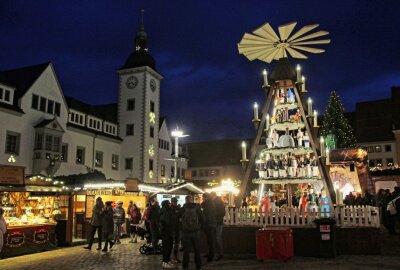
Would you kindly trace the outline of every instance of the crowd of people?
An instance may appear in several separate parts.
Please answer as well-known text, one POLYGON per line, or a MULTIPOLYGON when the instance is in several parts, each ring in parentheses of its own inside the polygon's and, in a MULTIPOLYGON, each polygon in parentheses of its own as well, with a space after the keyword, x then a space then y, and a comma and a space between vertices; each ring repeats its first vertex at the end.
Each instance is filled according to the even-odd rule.
POLYGON ((120 237, 122 232, 121 227, 127 221, 127 227, 131 243, 138 243, 138 235, 144 240, 144 235, 139 231, 143 230, 147 231, 148 235, 147 239, 153 248, 153 253, 157 255, 157 248, 161 239, 162 243, 162 268, 175 268, 177 263, 182 262, 183 269, 188 269, 189 263, 189 252, 193 250, 195 258, 196 269, 201 269, 202 265, 202 261, 200 252, 201 232, 203 232, 207 243, 207 253, 205 256, 208 261, 223 259, 223 245, 222 236, 225 211, 225 202, 213 192, 203 194, 203 200, 201 204, 194 202, 193 197, 189 195, 185 197, 185 203, 180 206, 176 197, 161 202, 161 207, 155 198, 148 203, 142 214, 139 208, 131 201, 126 214, 121 201, 117 201, 113 208, 112 202, 103 203, 102 198, 98 197, 92 211, 92 216, 90 224, 92 228, 86 249, 90 250, 93 244, 96 231, 98 235, 98 250, 106 252, 116 244, 120 243, 120 237), (183 257, 180 261, 178 254, 181 249, 181 245, 183 248, 183 257), (218 254, 213 246, 215 242, 218 254), (101 247, 104 238, 104 248, 101 247))

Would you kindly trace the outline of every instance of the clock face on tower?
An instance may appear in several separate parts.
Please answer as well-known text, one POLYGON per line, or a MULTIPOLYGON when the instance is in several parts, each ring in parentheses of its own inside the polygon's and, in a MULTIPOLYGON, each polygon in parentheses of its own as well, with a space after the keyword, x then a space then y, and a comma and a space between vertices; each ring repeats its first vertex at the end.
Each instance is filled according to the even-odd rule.
POLYGON ((138 79, 134 76, 130 76, 126 81, 126 86, 130 89, 131 89, 135 88, 138 83, 138 79))
POLYGON ((150 89, 154 92, 156 89, 156 81, 153 79, 151 79, 150 82, 150 89))

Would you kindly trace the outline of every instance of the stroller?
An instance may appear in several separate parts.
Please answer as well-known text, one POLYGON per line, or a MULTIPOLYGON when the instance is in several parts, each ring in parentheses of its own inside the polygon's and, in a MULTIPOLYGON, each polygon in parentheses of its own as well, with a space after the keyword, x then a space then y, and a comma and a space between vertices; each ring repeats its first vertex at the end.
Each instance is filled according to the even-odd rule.
POLYGON ((136 229, 138 236, 142 238, 142 239, 146 239, 146 243, 141 246, 140 245, 139 252, 144 255, 157 254, 162 254, 162 245, 160 244, 157 245, 155 252, 154 253, 154 249, 151 243, 152 241, 150 230, 145 226, 138 225, 136 229))

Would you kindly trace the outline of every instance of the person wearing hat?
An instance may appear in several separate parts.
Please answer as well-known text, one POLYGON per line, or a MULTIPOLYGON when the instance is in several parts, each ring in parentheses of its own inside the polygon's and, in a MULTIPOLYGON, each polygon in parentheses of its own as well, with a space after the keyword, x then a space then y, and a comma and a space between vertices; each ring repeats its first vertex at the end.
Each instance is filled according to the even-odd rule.
POLYGON ((88 246, 84 247, 84 248, 89 250, 91 249, 96 231, 97 229, 98 239, 98 246, 97 250, 101 250, 102 236, 102 213, 104 206, 104 204, 101 197, 96 198, 96 203, 93 207, 92 212, 92 217, 90 222, 91 226, 91 232, 88 243, 88 246))
POLYGON ((123 204, 124 203, 120 200, 119 199, 116 203, 117 205, 114 209, 113 213, 114 227, 114 239, 116 244, 120 244, 120 240, 122 225, 125 221, 125 211, 122 206, 123 204))

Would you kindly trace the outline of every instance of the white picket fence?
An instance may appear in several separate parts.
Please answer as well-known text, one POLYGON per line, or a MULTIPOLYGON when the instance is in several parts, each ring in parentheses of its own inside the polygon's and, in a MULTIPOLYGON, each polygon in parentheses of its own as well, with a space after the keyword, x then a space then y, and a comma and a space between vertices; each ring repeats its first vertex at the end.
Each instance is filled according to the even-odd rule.
MULTIPOLYGON (((302 212, 300 208, 296 207, 292 207, 290 208, 276 208, 275 211, 267 211, 263 213, 261 211, 245 208, 227 208, 225 215, 224 224, 230 226, 240 225, 241 226, 251 226, 264 227, 275 226, 298 227, 310 227, 315 226, 314 220, 323 217, 329 217, 331 213, 314 211, 312 212, 302 212)), ((379 208, 370 206, 340 206, 336 207, 332 217, 336 220, 336 225, 342 227, 380 227, 380 221, 379 208)))

